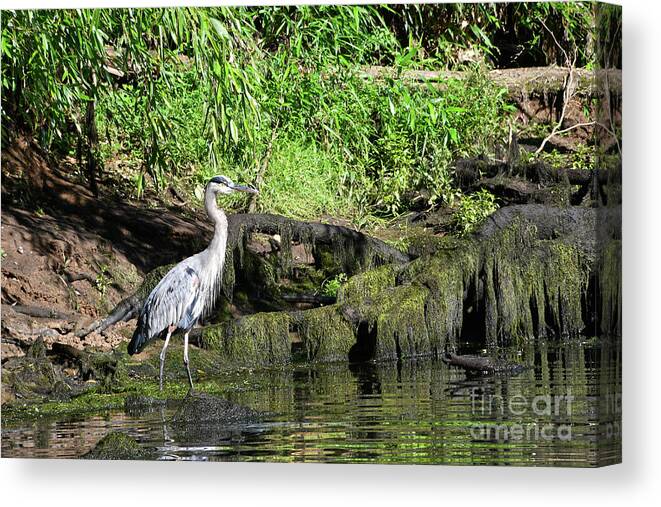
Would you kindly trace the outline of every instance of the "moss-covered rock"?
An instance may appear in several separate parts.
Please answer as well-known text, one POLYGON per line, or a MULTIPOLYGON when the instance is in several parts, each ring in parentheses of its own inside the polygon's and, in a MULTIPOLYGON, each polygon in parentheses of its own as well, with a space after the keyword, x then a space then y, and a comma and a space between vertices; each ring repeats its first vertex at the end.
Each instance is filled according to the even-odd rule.
POLYGON ((68 382, 60 367, 52 363, 46 354, 46 349, 41 337, 29 348, 25 356, 11 358, 2 365, 2 383, 6 387, 7 397, 18 398, 22 400, 38 400, 46 397, 60 399, 68 397, 73 391, 72 385, 68 382))
POLYGON ((262 366, 288 363, 291 359, 291 347, 289 335, 290 317, 287 312, 264 312, 242 317, 228 324, 221 324, 207 327, 202 331, 201 341, 204 347, 215 351, 222 361, 245 366, 262 366))
POLYGON ((111 432, 98 442, 92 450, 82 456, 82 459, 103 460, 144 460, 153 458, 153 454, 142 448, 138 442, 126 434, 118 432, 111 432))
POLYGON ((330 361, 347 360, 350 351, 356 342, 356 333, 355 328, 342 314, 338 305, 333 305, 296 313, 294 318, 308 361, 330 361))

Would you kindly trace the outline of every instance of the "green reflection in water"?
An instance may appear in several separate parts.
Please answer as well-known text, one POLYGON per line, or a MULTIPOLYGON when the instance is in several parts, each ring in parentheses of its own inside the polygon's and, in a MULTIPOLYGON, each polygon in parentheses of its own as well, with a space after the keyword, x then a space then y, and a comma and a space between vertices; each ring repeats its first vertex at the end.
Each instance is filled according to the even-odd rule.
POLYGON ((463 371, 431 359, 373 364, 350 365, 346 363, 300 365, 278 369, 242 373, 223 378, 228 400, 268 413, 263 422, 239 427, 194 426, 183 431, 171 425, 172 409, 161 409, 137 414, 120 411, 28 423, 23 427, 2 428, 2 456, 80 457, 104 435, 115 429, 129 434, 161 459, 197 459, 231 461, 445 464, 539 465, 556 466, 596 466, 621 460, 620 418, 621 356, 620 345, 607 343, 585 346, 575 341, 558 346, 530 344, 521 351, 501 350, 500 354, 530 367, 518 375, 467 376, 463 371))

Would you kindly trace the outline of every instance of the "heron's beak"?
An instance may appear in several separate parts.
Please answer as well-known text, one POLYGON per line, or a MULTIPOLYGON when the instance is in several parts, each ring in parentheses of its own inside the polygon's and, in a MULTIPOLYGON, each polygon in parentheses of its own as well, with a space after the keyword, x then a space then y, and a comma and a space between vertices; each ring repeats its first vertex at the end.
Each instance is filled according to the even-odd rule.
POLYGON ((241 191, 254 194, 258 194, 259 193, 257 189, 250 185, 238 185, 234 184, 231 188, 236 191, 241 191))

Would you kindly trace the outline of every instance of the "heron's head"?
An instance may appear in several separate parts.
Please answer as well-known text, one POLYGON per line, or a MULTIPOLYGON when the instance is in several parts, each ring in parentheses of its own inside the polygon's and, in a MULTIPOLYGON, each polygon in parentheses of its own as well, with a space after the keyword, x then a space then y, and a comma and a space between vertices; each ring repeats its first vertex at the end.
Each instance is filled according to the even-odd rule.
POLYGON ((228 176, 219 175, 210 179, 207 185, 207 189, 217 194, 229 194, 236 191, 241 191, 255 194, 259 193, 257 189, 249 185, 243 185, 235 184, 228 176))

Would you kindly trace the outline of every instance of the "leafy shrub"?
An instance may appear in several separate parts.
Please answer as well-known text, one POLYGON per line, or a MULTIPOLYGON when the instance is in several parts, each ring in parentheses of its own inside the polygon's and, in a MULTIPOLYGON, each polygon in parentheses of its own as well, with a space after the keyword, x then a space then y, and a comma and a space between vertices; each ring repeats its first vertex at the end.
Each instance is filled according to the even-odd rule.
POLYGON ((346 273, 340 273, 332 278, 324 280, 322 284, 321 290, 321 294, 324 296, 336 297, 339 289, 348 279, 346 273))
POLYGON ((458 233, 464 235, 474 232, 478 226, 490 215, 499 208, 495 200, 495 196, 485 189, 483 189, 473 194, 464 195, 459 202, 458 208, 454 215, 455 227, 458 233))

